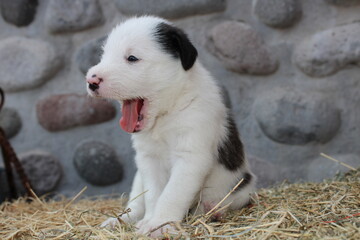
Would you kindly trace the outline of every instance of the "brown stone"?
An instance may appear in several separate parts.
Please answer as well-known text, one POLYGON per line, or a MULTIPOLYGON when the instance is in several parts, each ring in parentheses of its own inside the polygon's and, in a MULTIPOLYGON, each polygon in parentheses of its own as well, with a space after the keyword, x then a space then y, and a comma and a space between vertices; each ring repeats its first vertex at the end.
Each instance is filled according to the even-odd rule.
POLYGON ((111 103, 104 100, 92 99, 85 95, 73 94, 65 94, 61 95, 54 95, 41 100, 38 102, 36 107, 38 120, 41 126, 42 126, 49 131, 59 131, 69 129, 74 127, 95 124, 107 121, 115 117, 116 113, 116 109, 111 103))

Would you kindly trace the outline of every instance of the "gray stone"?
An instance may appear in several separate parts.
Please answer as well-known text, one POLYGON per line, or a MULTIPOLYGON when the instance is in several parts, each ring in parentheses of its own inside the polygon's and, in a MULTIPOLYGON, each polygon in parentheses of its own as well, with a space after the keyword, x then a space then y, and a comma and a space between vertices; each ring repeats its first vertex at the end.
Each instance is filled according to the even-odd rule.
POLYGON ((1 127, 4 131, 7 138, 9 139, 16 135, 20 130, 22 126, 21 118, 16 110, 11 108, 3 108, 0 112, 0 125, 1 127))
POLYGON ((116 3, 120 11, 126 14, 131 15, 145 15, 143 14, 157 15, 166 18, 174 19, 175 18, 180 18, 193 15, 207 14, 210 13, 224 11, 226 7, 226 0, 194 0, 190 1, 186 0, 178 0, 174 1, 162 0, 116 0, 116 3))
POLYGON ((82 126, 100 123, 113 119, 116 114, 116 109, 110 102, 100 99, 90 99, 87 95, 71 94, 62 94, 50 96, 39 101, 36 106, 37 117, 40 125, 49 131, 59 131, 69 129, 78 126, 82 126))
POLYGON ((123 177, 123 167, 116 154, 112 147, 102 142, 93 140, 86 140, 77 145, 73 161, 76 168, 80 176, 88 182, 94 185, 104 186, 116 183, 120 181, 123 177))
POLYGON ((256 99, 253 108, 256 119, 260 127, 266 136, 277 142, 287 144, 300 145, 315 141, 316 142, 324 143, 330 140, 337 132, 341 123, 339 110, 335 108, 332 103, 318 93, 305 92, 292 88, 289 87, 285 88, 279 88, 271 89, 265 94, 256 99))
POLYGON ((50 44, 41 40, 30 39, 21 37, 13 37, 0 41, 0 84, 5 91, 14 92, 33 88, 41 85, 55 74, 61 65, 61 58, 50 44))
POLYGON ((102 53, 102 46, 107 37, 106 36, 95 40, 85 43, 78 52, 76 57, 76 61, 78 65, 81 72, 85 74, 86 74, 89 68, 95 65, 100 62, 100 60, 102 53))
MULTIPOLYGON (((313 182, 320 182, 325 179, 329 179, 333 178, 336 174, 340 173, 344 173, 350 171, 351 169, 331 160, 321 156, 315 159, 310 163, 306 172, 307 174, 307 180, 313 182)), ((353 154, 337 154, 335 155, 331 155, 331 157, 344 163, 347 164, 356 169, 360 167, 360 156, 353 154)))
POLYGON ((35 18, 37 5, 38 5, 38 1, 36 0, 1 0, 0 3, 1 14, 6 22, 13 24, 20 27, 29 25, 33 20, 35 18))
POLYGON ((360 4, 360 0, 325 0, 327 3, 338 6, 343 7, 348 7, 358 5, 360 4))
POLYGON ((263 188, 270 187, 278 182, 279 182, 280 178, 279 168, 274 166, 272 163, 251 155, 248 155, 247 158, 252 171, 257 177, 257 187, 259 188, 263 188))
POLYGON ((286 28, 291 26, 295 24, 302 14, 301 4, 299 0, 257 0, 254 7, 254 12, 263 23, 269 26, 276 28, 286 28))
POLYGON ((102 10, 98 0, 51 0, 48 7, 45 18, 45 23, 49 31, 53 33, 78 31, 93 27, 100 25, 104 23, 104 19, 102 10))
POLYGON ((294 55, 294 60, 297 66, 305 73, 310 76, 318 77, 322 77, 330 75, 348 66, 360 66, 360 22, 354 23, 338 27, 317 33, 309 38, 304 40, 296 49, 294 55))
POLYGON ((58 160, 53 156, 49 153, 39 150, 35 150, 19 155, 19 158, 21 162, 25 172, 31 183, 33 188, 38 195, 42 195, 50 192, 55 190, 62 177, 62 168, 58 160))
POLYGON ((259 35, 248 25, 244 23, 233 21, 226 21, 215 26, 210 32, 208 46, 209 50, 223 62, 226 68, 239 73, 245 73, 257 75, 263 75, 270 74, 276 71, 278 64, 276 59, 271 54, 259 35))

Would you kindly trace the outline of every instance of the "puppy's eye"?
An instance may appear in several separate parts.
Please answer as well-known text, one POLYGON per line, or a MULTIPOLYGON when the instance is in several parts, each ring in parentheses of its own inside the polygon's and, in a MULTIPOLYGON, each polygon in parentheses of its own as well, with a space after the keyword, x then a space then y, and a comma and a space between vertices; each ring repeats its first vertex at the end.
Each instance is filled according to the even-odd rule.
POLYGON ((126 59, 130 62, 135 62, 139 60, 139 59, 132 55, 131 55, 126 59))

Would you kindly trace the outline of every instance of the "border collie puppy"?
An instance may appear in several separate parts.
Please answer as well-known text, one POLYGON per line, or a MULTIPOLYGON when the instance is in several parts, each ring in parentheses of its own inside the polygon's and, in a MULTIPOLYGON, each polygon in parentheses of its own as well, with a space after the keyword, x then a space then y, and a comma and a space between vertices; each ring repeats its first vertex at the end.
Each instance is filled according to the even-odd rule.
MULTIPOLYGON (((131 210, 130 214, 122 217, 128 222, 137 222, 138 233, 146 233, 169 221, 180 221, 191 208, 197 213, 205 213, 212 209, 242 179, 242 183, 220 206, 229 205, 228 209, 239 209, 248 203, 255 186, 255 177, 251 172, 244 156, 243 146, 229 108, 225 106, 220 88, 213 78, 197 59, 197 51, 184 32, 166 20, 151 16, 131 18, 115 27, 107 38, 100 63, 90 68, 86 76, 88 92, 91 96, 118 100, 122 107, 121 128, 131 134, 133 146, 136 151, 135 161, 137 168, 130 195, 128 206, 131 210)), ((115 217, 104 222, 102 226, 114 226, 118 221, 115 217)), ((161 234, 167 226, 151 233, 153 237, 161 234)), ((219 217, 223 212, 214 214, 219 217)))

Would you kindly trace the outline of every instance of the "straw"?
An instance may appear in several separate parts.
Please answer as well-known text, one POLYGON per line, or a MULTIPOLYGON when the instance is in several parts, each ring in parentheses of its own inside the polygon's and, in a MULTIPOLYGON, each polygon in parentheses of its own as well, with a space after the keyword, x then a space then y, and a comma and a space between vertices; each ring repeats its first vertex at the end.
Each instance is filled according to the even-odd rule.
MULTIPOLYGON (((204 215, 198 216, 190 216, 180 223, 173 223, 182 235, 173 235, 165 233, 168 239, 265 239, 348 239, 352 240, 360 239, 360 170, 345 173, 339 177, 319 183, 283 184, 277 187, 258 190, 256 202, 251 205, 235 211, 228 210, 227 214, 219 221, 212 221, 204 215)), ((134 225, 128 224, 119 224, 113 229, 100 228, 100 224, 111 215, 127 212, 124 204, 125 199, 120 196, 108 196, 86 197, 82 195, 85 188, 72 198, 68 199, 63 197, 52 200, 36 197, 36 201, 29 202, 23 198, 10 202, 5 202, 0 205, 0 239, 36 239, 122 239, 126 240, 135 239, 151 239, 147 236, 137 234, 134 225)), ((221 203, 207 214, 210 215, 216 211, 221 203)))

